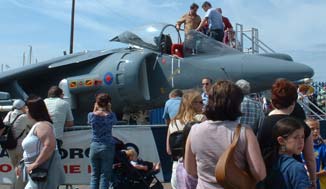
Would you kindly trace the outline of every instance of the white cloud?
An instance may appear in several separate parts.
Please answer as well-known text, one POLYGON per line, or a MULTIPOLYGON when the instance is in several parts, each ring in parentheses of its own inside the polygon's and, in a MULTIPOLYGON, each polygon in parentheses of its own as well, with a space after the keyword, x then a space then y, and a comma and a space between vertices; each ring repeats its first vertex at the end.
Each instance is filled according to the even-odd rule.
MULTIPOLYGON (((316 20, 326 17, 326 10, 325 12, 326 2, 322 1, 311 1, 279 0, 257 1, 235 0, 225 0, 218 3, 212 2, 217 7, 222 7, 225 15, 229 17, 233 23, 237 22, 243 24, 247 27, 257 27, 260 31, 260 36, 269 43, 276 48, 302 48, 307 43, 311 44, 319 41, 319 39, 323 38, 326 31, 326 23, 316 20), (308 37, 310 39, 305 41, 308 37)), ((77 27, 101 33, 105 32, 110 34, 119 33, 124 30, 136 27, 143 24, 158 22, 174 23, 183 13, 187 11, 191 2, 187 3, 172 0, 166 1, 140 0, 129 1, 125 0, 96 0, 94 1, 76 1, 76 10, 75 23, 77 27)), ((11 2, 17 6, 34 11, 53 18, 68 25, 70 24, 70 19, 71 1, 57 1, 45 0, 31 1, 15 0, 11 2)), ((202 9, 199 14, 203 14, 202 9)))
MULTIPOLYGON (((222 7, 224 15, 230 18, 234 26, 236 22, 243 24, 247 28, 254 27, 259 29, 260 39, 275 50, 283 52, 290 52, 290 50, 296 50, 301 51, 308 48, 312 50, 317 50, 322 47, 315 45, 326 43, 324 35, 326 32, 326 22, 322 20, 326 15, 326 1, 314 0, 316 1, 300 0, 269 0, 265 1, 257 0, 222 0, 220 1, 212 1, 213 7, 222 7)), ((86 49, 101 49, 109 47, 109 39, 125 30, 131 29, 144 24, 162 22, 174 24, 176 20, 188 10, 190 4, 194 1, 156 0, 96 0, 88 1, 76 0, 75 31, 75 51, 80 51, 86 49)), ((10 24, 10 27, 3 28, 0 34, 8 34, 12 33, 16 36, 28 36, 28 39, 20 39, 23 45, 17 47, 7 54, 17 53, 15 56, 21 56, 23 50, 28 44, 32 44, 42 57, 40 60, 50 58, 54 55, 61 55, 63 49, 68 49, 71 9, 71 0, 58 1, 48 0, 7 0, 6 3, 17 7, 22 13, 23 11, 40 17, 31 21, 23 17, 10 24), (59 34, 55 35, 44 32, 44 26, 59 34), (25 24, 25 30, 20 28, 25 24)), ((2 43, 3 46, 10 45, 10 39, 6 39, 6 43, 2 43)), ((199 13, 202 17, 205 13, 199 8, 199 13)), ((10 60, 14 60, 18 62, 18 58, 10 58, 10 60)), ((200 7, 203 1, 197 2, 200 7)), ((19 43, 16 39, 15 44, 19 43)))
MULTIPOLYGON (((150 0, 136 0, 132 1, 110 0, 98 0, 94 1, 76 1, 75 16, 75 25, 98 32, 111 32, 118 31, 110 28, 130 28, 130 26, 135 27, 147 23, 152 23, 156 22, 164 17, 164 22, 170 22, 174 23, 176 18, 173 15, 179 16, 179 14, 175 14, 177 7, 183 5, 179 2, 171 1, 166 1, 163 3, 154 3, 150 0)), ((11 3, 21 8, 32 11, 57 20, 66 24, 70 24, 71 8, 71 1, 63 1, 63 3, 56 1, 44 0, 46 1, 32 1, 28 2, 21 0, 15 0, 11 3)))

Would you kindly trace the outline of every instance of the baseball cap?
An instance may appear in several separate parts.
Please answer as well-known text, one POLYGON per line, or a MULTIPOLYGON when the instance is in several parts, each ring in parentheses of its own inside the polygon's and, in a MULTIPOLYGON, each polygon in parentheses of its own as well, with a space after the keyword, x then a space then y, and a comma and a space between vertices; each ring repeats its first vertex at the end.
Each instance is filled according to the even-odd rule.
POLYGON ((25 106, 25 102, 23 100, 19 99, 17 100, 15 100, 13 104, 13 108, 16 109, 21 109, 25 106))

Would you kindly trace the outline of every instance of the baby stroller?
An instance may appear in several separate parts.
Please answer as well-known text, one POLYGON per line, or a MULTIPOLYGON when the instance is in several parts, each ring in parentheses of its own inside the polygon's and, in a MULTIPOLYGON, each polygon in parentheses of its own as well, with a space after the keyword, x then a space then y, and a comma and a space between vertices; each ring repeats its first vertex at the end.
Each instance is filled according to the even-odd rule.
POLYGON ((160 172, 158 170, 150 170, 145 172, 136 169, 130 162, 124 150, 132 148, 138 153, 139 151, 137 146, 133 144, 129 143, 125 144, 119 139, 115 138, 116 142, 116 151, 114 163, 113 168, 113 172, 112 187, 110 188, 117 189, 162 189, 164 188, 160 181, 159 181, 155 175, 160 172))

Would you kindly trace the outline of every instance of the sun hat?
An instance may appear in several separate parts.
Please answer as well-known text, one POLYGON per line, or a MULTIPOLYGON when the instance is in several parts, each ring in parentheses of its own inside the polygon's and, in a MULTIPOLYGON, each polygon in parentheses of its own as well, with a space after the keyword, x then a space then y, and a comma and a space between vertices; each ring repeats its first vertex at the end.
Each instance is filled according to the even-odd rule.
POLYGON ((23 101, 24 100, 18 99, 14 101, 13 106, 14 109, 18 109, 18 110, 23 108, 25 106, 25 102, 23 101))

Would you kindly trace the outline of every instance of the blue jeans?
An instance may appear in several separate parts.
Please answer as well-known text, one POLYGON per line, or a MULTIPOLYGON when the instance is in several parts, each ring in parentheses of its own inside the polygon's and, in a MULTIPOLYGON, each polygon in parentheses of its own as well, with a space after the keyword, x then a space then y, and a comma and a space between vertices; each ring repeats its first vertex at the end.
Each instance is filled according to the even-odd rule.
POLYGON ((114 146, 113 144, 109 145, 107 145, 95 142, 92 142, 90 146, 90 158, 91 166, 92 170, 91 175, 90 189, 99 189, 101 185, 101 189, 108 189, 110 184, 110 180, 112 172, 112 167, 114 156, 114 146))
POLYGON ((224 35, 224 31, 220 29, 215 29, 217 30, 210 30, 209 36, 214 39, 218 41, 223 42, 224 35))

